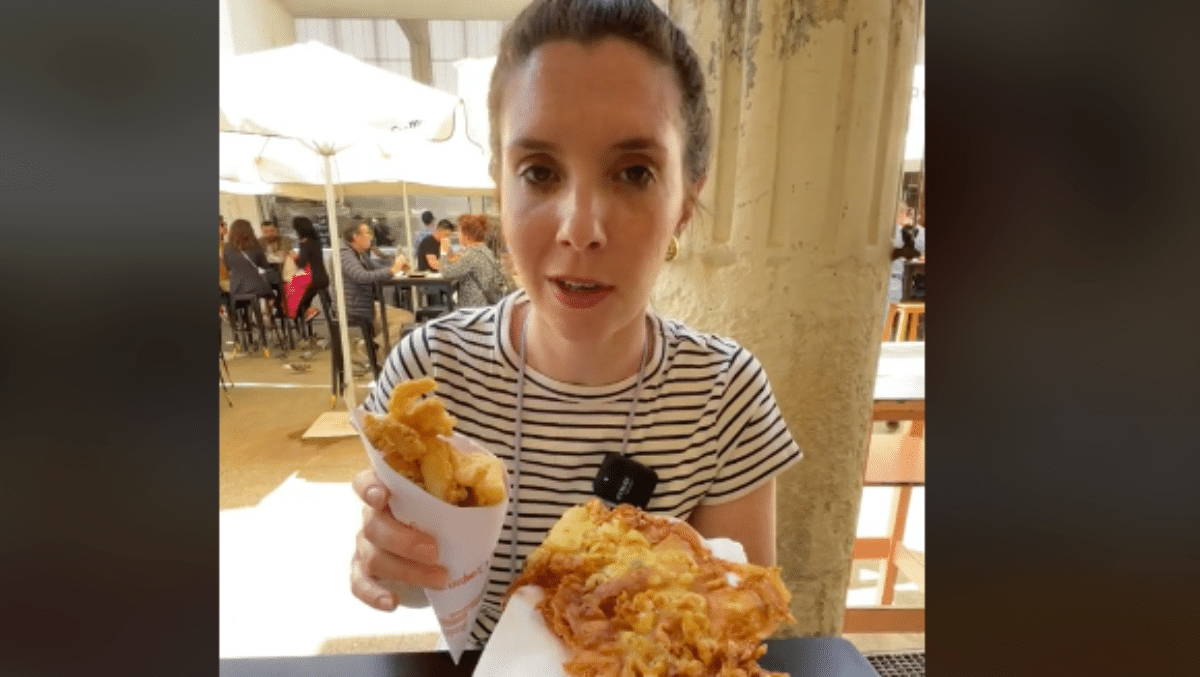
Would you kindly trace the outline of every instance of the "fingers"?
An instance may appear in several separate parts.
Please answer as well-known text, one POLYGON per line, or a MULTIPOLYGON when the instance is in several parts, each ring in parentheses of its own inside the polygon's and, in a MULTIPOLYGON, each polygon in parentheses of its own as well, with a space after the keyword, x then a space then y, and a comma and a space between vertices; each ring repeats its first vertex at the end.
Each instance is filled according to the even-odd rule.
POLYGON ((405 525, 394 518, 388 509, 379 510, 366 506, 363 511, 363 527, 360 533, 365 539, 378 548, 386 552, 414 562, 429 565, 438 565, 438 550, 436 542, 431 536, 405 525))
POLYGON ((398 521, 392 514, 388 506, 389 494, 372 470, 368 469, 357 474, 352 481, 352 487, 366 505, 363 510, 363 533, 368 540, 383 550, 400 555, 417 562, 434 565, 438 564, 438 551, 436 541, 430 536, 398 521))
POLYGON ((394 596, 380 584, 379 579, 387 579, 426 588, 443 589, 448 581, 447 571, 440 565, 415 561, 382 549, 371 542, 361 531, 356 540, 356 549, 352 569, 351 587, 354 594, 371 606, 384 609, 394 607, 394 596))
POLYGON ((351 562, 351 574, 350 578, 352 594, 361 601, 374 608, 384 611, 393 611, 397 605, 397 601, 394 595, 387 589, 364 573, 357 551, 351 562))
POLYGON ((368 468, 356 474, 352 481, 352 488, 364 503, 376 509, 381 509, 386 506, 390 497, 389 493, 372 469, 368 468))
POLYGON ((372 470, 367 469, 357 474, 352 481, 353 489, 363 501, 363 526, 356 539, 355 553, 351 568, 351 589, 353 594, 365 603, 377 609, 388 610, 394 609, 398 602, 395 595, 379 579, 385 579, 431 589, 443 589, 448 581, 447 570, 438 564, 438 550, 436 542, 432 537, 401 522, 393 516, 388 506, 389 494, 372 470))

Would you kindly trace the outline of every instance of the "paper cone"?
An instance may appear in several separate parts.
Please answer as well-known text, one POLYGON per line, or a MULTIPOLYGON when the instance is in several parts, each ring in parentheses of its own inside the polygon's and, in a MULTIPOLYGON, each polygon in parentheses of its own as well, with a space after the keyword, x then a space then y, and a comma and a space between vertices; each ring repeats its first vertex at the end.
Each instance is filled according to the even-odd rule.
MULTIPOLYGON (((469 641, 469 635, 476 618, 490 573, 490 566, 507 511, 509 477, 505 474, 505 499, 496 505, 483 507, 457 507, 444 502, 391 468, 364 433, 362 417, 366 411, 361 407, 355 410, 352 422, 359 433, 375 473, 391 493, 389 504, 394 516, 404 524, 430 535, 436 540, 440 564, 447 569, 449 582, 445 590, 424 589, 429 601, 438 619, 452 658, 456 664, 469 641)), ((446 441, 461 452, 494 455, 468 438, 456 433, 446 441)))

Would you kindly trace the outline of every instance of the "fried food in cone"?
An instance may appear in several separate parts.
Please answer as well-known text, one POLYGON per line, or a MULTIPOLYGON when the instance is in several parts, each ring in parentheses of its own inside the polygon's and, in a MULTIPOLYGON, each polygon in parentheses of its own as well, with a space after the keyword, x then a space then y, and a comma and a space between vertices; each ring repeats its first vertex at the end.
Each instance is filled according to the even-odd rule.
POLYGON ((441 437, 453 434, 454 418, 447 413, 443 402, 434 396, 418 399, 434 390, 436 385, 432 377, 398 383, 389 399, 389 412, 385 417, 369 413, 363 415, 364 433, 390 466, 400 474, 422 487, 432 495, 452 505, 467 507, 496 505, 505 499, 505 471, 502 460, 482 454, 463 454, 441 437))

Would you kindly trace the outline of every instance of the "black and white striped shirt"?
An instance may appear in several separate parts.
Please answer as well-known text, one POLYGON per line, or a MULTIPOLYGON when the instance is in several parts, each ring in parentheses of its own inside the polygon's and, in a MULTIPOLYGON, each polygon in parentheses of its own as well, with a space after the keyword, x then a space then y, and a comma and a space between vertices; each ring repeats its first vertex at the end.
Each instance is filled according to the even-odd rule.
MULTIPOLYGON (((687 519, 696 506, 720 504, 743 496, 802 457, 779 411, 761 363, 732 340, 694 331, 677 322, 650 315, 655 339, 630 435, 628 456, 656 470, 659 480, 646 511, 687 519)), ((437 381, 436 393, 456 420, 456 431, 477 441, 506 462, 512 472, 519 352, 508 337, 513 307, 526 299, 520 290, 489 307, 461 309, 429 322, 408 335, 389 356, 377 385, 364 403, 367 409, 383 414, 395 384, 429 375, 437 381)), ((557 382, 527 367, 522 422, 517 571, 565 511, 593 498, 592 482, 606 452, 619 452, 636 382, 636 375, 609 386, 587 387, 557 382)), ((494 556, 484 601, 471 637, 481 647, 498 622, 502 599, 513 577, 510 571, 511 507, 494 556)))

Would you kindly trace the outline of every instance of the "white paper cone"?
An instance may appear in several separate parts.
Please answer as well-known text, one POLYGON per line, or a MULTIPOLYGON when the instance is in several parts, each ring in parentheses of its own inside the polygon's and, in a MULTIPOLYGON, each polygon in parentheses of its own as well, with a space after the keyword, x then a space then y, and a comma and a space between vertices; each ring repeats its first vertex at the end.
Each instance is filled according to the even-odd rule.
MULTIPOLYGON (((389 505, 395 517, 409 526, 432 536, 437 542, 439 563, 447 569, 449 583, 445 590, 424 589, 439 622, 451 655, 456 665, 468 642, 490 573, 490 566, 507 511, 509 478, 505 474, 505 499, 496 505, 483 507, 458 507, 446 503, 392 469, 363 432, 364 427, 361 418, 366 411, 359 406, 351 419, 361 438, 375 473, 391 493, 389 505)), ((465 453, 493 454, 469 439, 457 433, 446 439, 453 447, 465 453)))

